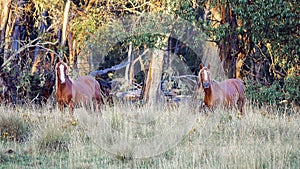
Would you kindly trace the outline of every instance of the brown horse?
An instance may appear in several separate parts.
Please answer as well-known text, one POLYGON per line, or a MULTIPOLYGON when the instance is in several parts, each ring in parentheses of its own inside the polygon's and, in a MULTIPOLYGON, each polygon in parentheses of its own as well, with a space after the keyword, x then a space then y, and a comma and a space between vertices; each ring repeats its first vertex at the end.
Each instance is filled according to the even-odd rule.
POLYGON ((58 62, 55 69, 56 73, 56 95, 60 111, 62 111, 64 105, 68 105, 69 107, 70 114, 73 115, 74 107, 74 106, 91 104, 93 100, 96 100, 98 106, 97 107, 100 111, 101 100, 102 98, 100 92, 100 86, 98 82, 91 76, 81 76, 74 81, 72 82, 69 78, 67 74, 67 65, 63 62, 58 62))
POLYGON ((245 87, 242 80, 240 79, 228 79, 221 82, 218 82, 210 79, 210 66, 209 64, 206 68, 201 64, 199 65, 200 69, 199 75, 198 77, 201 84, 200 84, 203 88, 205 93, 204 100, 205 105, 211 108, 218 104, 225 105, 223 106, 228 107, 237 106, 238 110, 243 114, 243 109, 245 102, 245 87))

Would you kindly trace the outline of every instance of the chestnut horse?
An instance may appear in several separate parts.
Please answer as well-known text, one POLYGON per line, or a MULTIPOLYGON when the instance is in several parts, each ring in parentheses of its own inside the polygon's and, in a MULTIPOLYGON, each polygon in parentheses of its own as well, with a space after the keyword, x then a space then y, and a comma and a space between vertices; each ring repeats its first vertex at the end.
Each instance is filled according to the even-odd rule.
POLYGON ((61 112, 63 109, 63 105, 68 105, 71 116, 72 114, 73 116, 74 106, 91 104, 93 100, 96 100, 97 105, 97 109, 101 110, 100 109, 101 100, 102 98, 100 92, 100 86, 98 82, 91 76, 82 76, 78 77, 75 81, 72 82, 69 78, 67 74, 67 65, 63 62, 58 62, 56 65, 55 69, 56 75, 56 97, 58 102, 58 106, 61 112))
POLYGON ((211 108, 218 104, 225 105, 223 106, 228 107, 237 106, 238 110, 243 114, 243 109, 245 102, 245 87, 242 80, 240 79, 228 79, 221 82, 218 82, 214 80, 211 80, 210 75, 210 66, 209 64, 206 68, 201 64, 199 65, 200 69, 200 70, 198 78, 201 83, 200 85, 203 87, 205 95, 204 97, 204 101, 205 105, 211 108))

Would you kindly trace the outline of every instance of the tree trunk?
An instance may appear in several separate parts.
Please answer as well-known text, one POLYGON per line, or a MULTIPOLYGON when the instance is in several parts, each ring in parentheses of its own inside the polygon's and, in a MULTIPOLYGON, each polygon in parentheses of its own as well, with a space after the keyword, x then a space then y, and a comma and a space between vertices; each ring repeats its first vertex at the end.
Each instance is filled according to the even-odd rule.
POLYGON ((239 50, 238 43, 238 37, 236 33, 237 25, 237 20, 231 9, 230 3, 226 2, 228 3, 222 5, 221 8, 221 15, 222 21, 221 19, 221 24, 229 24, 230 27, 232 31, 226 31, 226 33, 224 39, 220 41, 218 45, 220 50, 220 59, 223 64, 223 67, 226 74, 228 78, 232 78, 236 76, 236 69, 238 61, 237 59, 239 50))
POLYGON ((148 71, 147 78, 145 86, 144 97, 143 97, 147 103, 147 104, 152 105, 156 104, 158 100, 161 93, 161 84, 160 86, 162 73, 163 64, 164 52, 160 51, 162 50, 154 49, 152 52, 150 60, 149 70, 148 71))
MULTIPOLYGON (((31 74, 32 76, 34 72, 36 72, 39 65, 39 64, 43 58, 41 58, 42 53, 39 46, 36 46, 35 49, 34 54, 33 65, 31 70, 31 74)), ((46 28, 46 24, 42 21, 40 21, 39 26, 39 33, 42 34, 45 32, 46 28)), ((45 19, 47 16, 47 11, 45 11, 42 13, 42 17, 45 19)), ((40 41, 39 39, 38 43, 40 41)))
POLYGON ((169 36, 168 41, 167 52, 165 56, 164 57, 163 66, 163 70, 165 70, 162 79, 162 83, 161 87, 163 91, 169 90, 168 89, 168 83, 169 83, 171 79, 170 80, 171 74, 171 63, 173 58, 172 56, 177 54, 179 50, 179 40, 176 40, 176 42, 174 46, 173 45, 172 40, 174 40, 170 37, 169 36), (172 48, 175 48, 174 51, 173 55, 172 53, 172 48))
POLYGON ((67 0, 64 11, 63 25, 62 32, 62 38, 61 45, 63 48, 66 42, 67 36, 67 26, 69 18, 69 14, 70 6, 71 1, 69 0, 67 0))
MULTIPOLYGON (((154 105, 160 101, 161 91, 161 82, 163 69, 164 59, 164 50, 154 49, 150 55, 150 61, 149 68, 145 85, 143 91, 142 90, 143 98, 147 104, 151 106, 154 105)), ((165 39, 162 41, 159 40, 157 43, 157 47, 160 44, 164 44, 168 43, 168 40, 171 34, 167 34, 165 39)))
MULTIPOLYGON (((11 0, 5 0, 7 1, 2 1, 1 4, 2 11, 1 14, 1 19, 2 17, 1 22, 0 29, 1 33, 0 46, 0 54, 2 55, 4 53, 4 49, 6 48, 4 48, 6 41, 6 30, 9 16, 10 12, 11 4, 11 0)), ((1 62, 3 62, 2 60, 1 62)), ((2 66, 2 63, 1 64, 2 66)))
POLYGON ((242 77, 241 73, 242 67, 244 63, 245 54, 246 53, 242 52, 238 54, 238 57, 236 62, 235 77, 238 78, 242 79, 242 77))
POLYGON ((70 32, 68 37, 68 41, 69 57, 69 61, 70 69, 73 70, 75 65, 76 49, 76 42, 74 36, 75 36, 73 32, 70 32))
POLYGON ((131 63, 132 59, 132 42, 129 43, 128 51, 127 62, 130 63, 126 66, 125 71, 125 78, 126 84, 124 85, 129 86, 131 84, 133 79, 130 78, 130 71, 129 73, 130 69, 130 66, 134 66, 135 65, 131 63))
MULTIPOLYGON (((17 52, 19 48, 19 33, 20 35, 19 26, 19 22, 20 20, 18 16, 17 15, 16 23, 15 21, 12 37, 12 52, 17 52)), ((18 55, 15 56, 18 57, 18 55)))
MULTIPOLYGON (((13 62, 12 66, 13 68, 9 82, 10 82, 10 86, 12 95, 12 99, 14 104, 17 104, 18 98, 18 91, 17 91, 19 83, 18 79, 20 71, 20 66, 18 62, 19 58, 19 51, 18 51, 20 47, 20 29, 21 25, 20 22, 22 22, 22 18, 25 17, 20 14, 16 14, 18 15, 15 15, 15 21, 12 34, 12 52, 15 53, 11 56, 11 61, 13 62)), ((24 4, 23 0, 19 0, 17 1, 18 5, 17 8, 22 8, 24 4)))

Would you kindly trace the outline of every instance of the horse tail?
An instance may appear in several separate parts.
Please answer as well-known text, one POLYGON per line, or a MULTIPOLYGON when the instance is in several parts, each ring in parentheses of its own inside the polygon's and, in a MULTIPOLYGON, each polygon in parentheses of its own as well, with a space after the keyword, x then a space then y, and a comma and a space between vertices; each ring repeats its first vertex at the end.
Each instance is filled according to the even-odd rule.
POLYGON ((101 92, 101 87, 99 83, 95 78, 94 80, 94 84, 95 92, 94 90, 96 99, 97 100, 100 105, 102 103, 103 105, 103 94, 101 92))
POLYGON ((244 95, 245 95, 245 88, 244 81, 238 78, 237 80, 238 84, 236 84, 236 86, 239 92, 240 93, 244 95))

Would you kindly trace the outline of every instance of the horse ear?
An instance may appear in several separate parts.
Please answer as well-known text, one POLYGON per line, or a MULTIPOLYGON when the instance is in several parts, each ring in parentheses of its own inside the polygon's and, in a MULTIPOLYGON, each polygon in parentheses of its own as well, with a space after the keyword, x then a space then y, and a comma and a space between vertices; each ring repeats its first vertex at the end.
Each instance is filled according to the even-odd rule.
POLYGON ((207 68, 210 69, 210 64, 208 64, 207 68))
POLYGON ((199 65, 200 71, 203 67, 203 64, 201 62, 199 65))
POLYGON ((54 63, 55 65, 60 62, 60 58, 57 56, 55 56, 54 61, 54 63))

